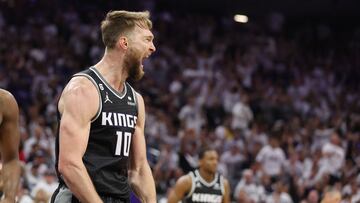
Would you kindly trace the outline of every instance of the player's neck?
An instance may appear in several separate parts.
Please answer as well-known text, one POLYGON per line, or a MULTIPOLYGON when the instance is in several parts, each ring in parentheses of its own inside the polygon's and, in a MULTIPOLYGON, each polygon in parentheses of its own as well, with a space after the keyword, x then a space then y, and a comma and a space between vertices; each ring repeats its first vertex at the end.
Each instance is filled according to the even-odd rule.
POLYGON ((215 177, 215 174, 213 173, 208 172, 200 168, 199 171, 200 175, 205 181, 209 183, 213 181, 215 177))
POLYGON ((102 59, 96 64, 94 65, 95 67, 105 79, 114 89, 119 91, 121 93, 124 87, 124 83, 126 80, 128 76, 127 72, 124 68, 123 63, 123 57, 116 53, 112 52, 106 50, 104 55, 102 59))

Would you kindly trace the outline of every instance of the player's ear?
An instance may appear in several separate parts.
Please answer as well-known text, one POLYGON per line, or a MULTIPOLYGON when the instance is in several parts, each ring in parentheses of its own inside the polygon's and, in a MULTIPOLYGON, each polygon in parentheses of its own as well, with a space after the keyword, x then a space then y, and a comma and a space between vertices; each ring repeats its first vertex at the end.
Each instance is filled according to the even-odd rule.
POLYGON ((124 50, 127 50, 129 46, 129 41, 127 37, 125 36, 120 36, 117 42, 117 47, 124 50))

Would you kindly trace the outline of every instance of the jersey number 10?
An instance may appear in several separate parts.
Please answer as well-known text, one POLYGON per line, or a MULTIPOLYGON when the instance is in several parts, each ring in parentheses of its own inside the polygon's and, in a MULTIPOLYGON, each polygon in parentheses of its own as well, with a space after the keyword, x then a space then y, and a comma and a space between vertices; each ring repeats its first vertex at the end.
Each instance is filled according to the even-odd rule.
POLYGON ((128 157, 129 155, 130 146, 131 140, 131 133, 127 132, 116 131, 117 137, 117 142, 116 146, 115 155, 120 156, 124 156, 128 157))

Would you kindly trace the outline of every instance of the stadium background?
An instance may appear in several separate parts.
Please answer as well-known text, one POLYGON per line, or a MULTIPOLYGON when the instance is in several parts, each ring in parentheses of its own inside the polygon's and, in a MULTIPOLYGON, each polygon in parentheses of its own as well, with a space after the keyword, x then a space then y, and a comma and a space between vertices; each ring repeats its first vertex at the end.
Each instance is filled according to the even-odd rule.
POLYGON ((284 202, 316 202, 329 190, 339 191, 343 197, 343 202, 360 202, 360 100, 359 96, 360 62, 360 48, 359 3, 354 0, 342 1, 332 0, 300 1, 296 0, 260 1, 203 0, 195 1, 154 0, 142 1, 106 1, 0 0, 0 87, 8 90, 14 94, 21 109, 21 138, 20 157, 23 163, 23 176, 19 196, 22 202, 40 202, 50 196, 56 185, 53 166, 54 158, 54 138, 56 130, 56 103, 63 87, 71 75, 95 63, 102 55, 103 47, 98 25, 108 11, 120 9, 135 10, 151 10, 157 51, 145 64, 146 78, 134 85, 144 97, 147 111, 146 135, 149 159, 155 178, 159 201, 164 201, 168 190, 179 176, 196 167, 196 153, 200 146, 208 145, 217 149, 221 155, 219 169, 230 181, 233 202, 274 202, 277 196, 284 202), (250 21, 246 24, 236 23, 232 17, 237 13, 247 15, 250 21))

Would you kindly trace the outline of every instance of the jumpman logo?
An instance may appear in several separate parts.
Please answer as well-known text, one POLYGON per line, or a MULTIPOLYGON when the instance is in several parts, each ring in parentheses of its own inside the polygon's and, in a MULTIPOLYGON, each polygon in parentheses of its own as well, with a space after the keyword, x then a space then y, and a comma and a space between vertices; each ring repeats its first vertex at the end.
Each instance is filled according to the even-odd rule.
POLYGON ((104 103, 108 102, 113 103, 109 98, 108 93, 107 91, 106 93, 105 99, 104 103))

